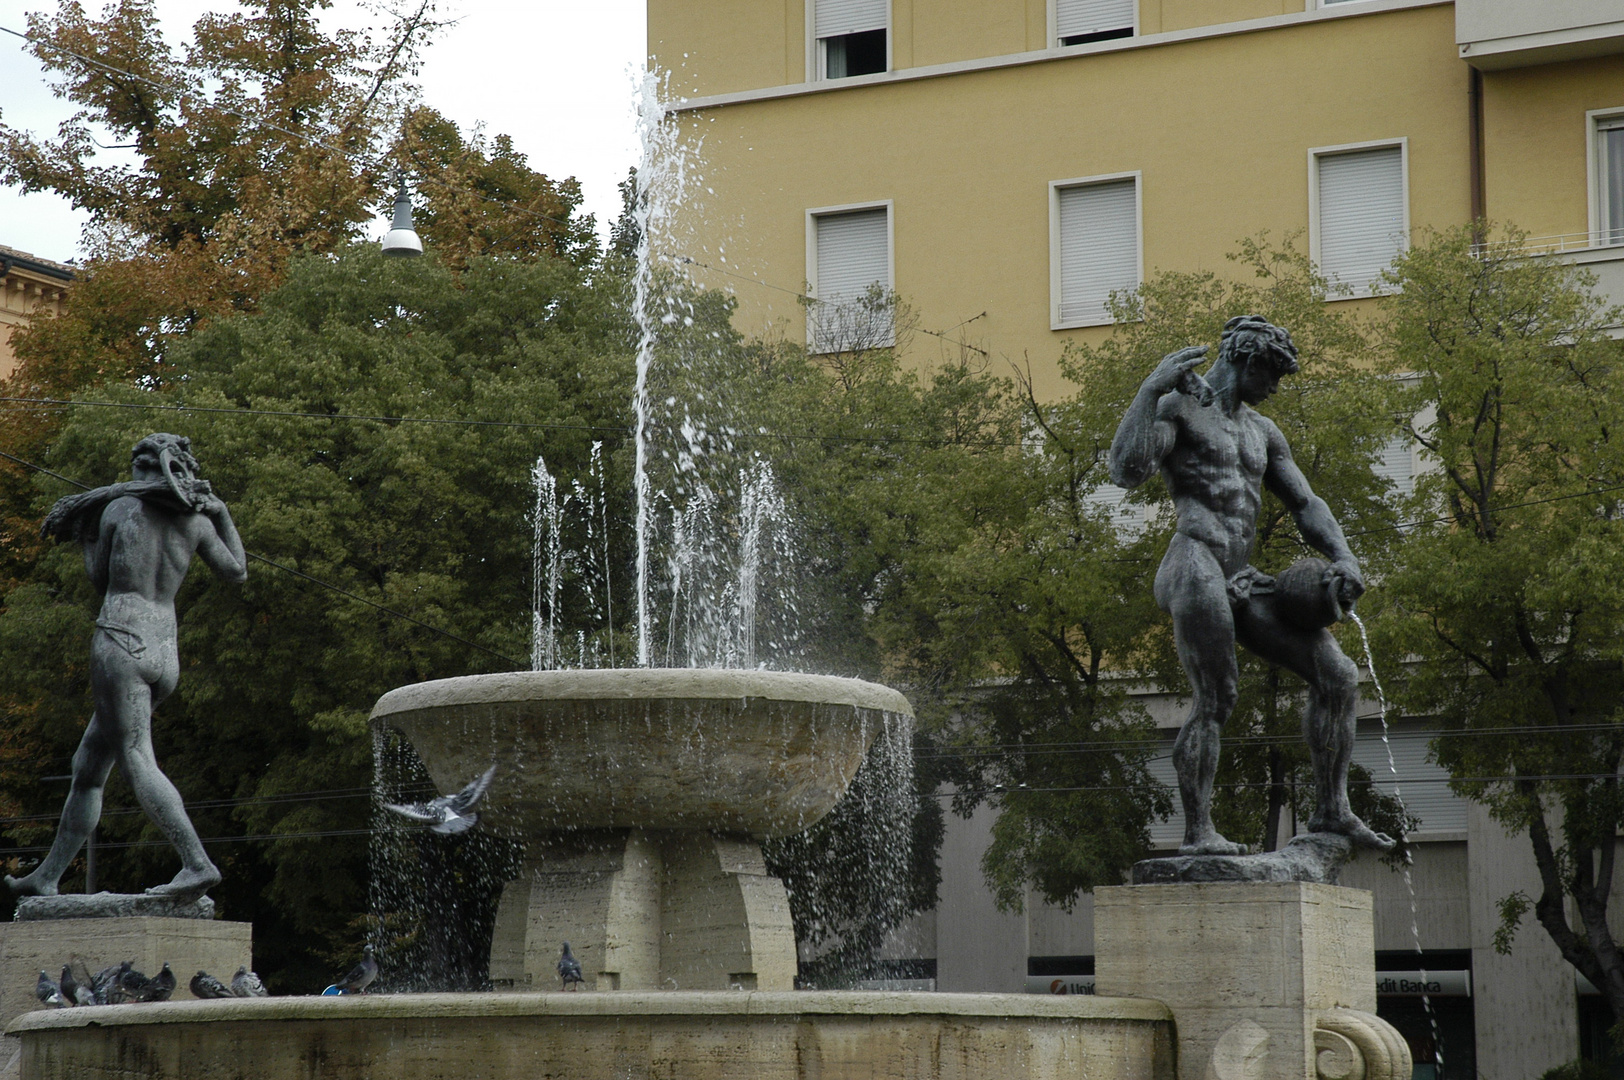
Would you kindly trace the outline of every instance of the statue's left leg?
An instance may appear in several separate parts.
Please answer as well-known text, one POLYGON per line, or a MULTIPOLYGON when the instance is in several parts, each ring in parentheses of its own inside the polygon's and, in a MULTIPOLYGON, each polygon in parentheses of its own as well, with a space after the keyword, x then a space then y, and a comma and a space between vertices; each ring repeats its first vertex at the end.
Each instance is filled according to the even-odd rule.
POLYGON ((1387 852, 1397 845, 1393 839, 1368 827, 1351 809, 1346 786, 1355 742, 1358 668, 1342 651, 1328 629, 1306 632, 1288 625, 1275 616, 1271 596, 1255 597, 1236 610, 1237 640, 1265 660, 1289 669, 1307 681, 1310 693, 1302 724, 1315 778, 1316 811, 1307 824, 1309 832, 1328 832, 1346 836, 1359 846, 1387 852))

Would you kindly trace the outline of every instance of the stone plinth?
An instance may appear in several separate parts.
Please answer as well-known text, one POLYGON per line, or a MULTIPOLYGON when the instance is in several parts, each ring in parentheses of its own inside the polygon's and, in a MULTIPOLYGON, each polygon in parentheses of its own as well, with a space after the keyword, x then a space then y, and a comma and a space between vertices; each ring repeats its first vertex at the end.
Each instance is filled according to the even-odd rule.
POLYGON ((665 1080, 1072 1080, 1173 1080, 1170 1013, 1159 1002, 1028 995, 906 994, 843 992, 737 993, 573 993, 563 994, 380 995, 178 1002, 31 1013, 8 1031, 22 1040, 21 1080, 145 1080, 248 1076, 258 1080, 469 1080, 533 1080, 540 1077, 599 1080, 657 1076, 665 1080))
POLYGON ((187 918, 131 917, 123 918, 73 918, 0 924, 0 1020, 8 1024, 21 1013, 41 1008, 34 991, 41 968, 57 979, 65 963, 80 959, 92 973, 131 959, 135 969, 154 976, 167 961, 177 978, 176 998, 191 998, 187 983, 200 968, 227 982, 240 965, 251 965, 251 923, 187 918))
POLYGON ((767 874, 759 844, 750 839, 684 831, 585 830, 533 840, 520 878, 507 886, 499 905, 491 953, 491 977, 499 989, 530 990, 561 989, 555 972, 562 942, 568 941, 582 968, 586 990, 791 990, 798 966, 786 891, 779 880, 767 874))
POLYGON ((1099 994, 1156 998, 1172 1008, 1177 1026, 1179 1080, 1341 1080, 1410 1080, 1409 1052, 1395 1031, 1373 1015, 1376 1003, 1371 893, 1361 890, 1304 882, 1250 882, 1122 886, 1095 891, 1096 988, 1099 994))

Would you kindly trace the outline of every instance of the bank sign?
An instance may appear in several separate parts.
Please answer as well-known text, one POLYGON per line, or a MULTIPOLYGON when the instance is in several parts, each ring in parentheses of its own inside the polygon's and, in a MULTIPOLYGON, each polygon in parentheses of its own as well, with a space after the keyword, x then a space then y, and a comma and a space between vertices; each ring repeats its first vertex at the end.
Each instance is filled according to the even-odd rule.
MULTIPOLYGON (((1469 970, 1450 971, 1385 971, 1376 973, 1376 991, 1379 996, 1429 997, 1471 997, 1471 978, 1469 970)), ((1025 992, 1033 994, 1072 995, 1094 995, 1096 979, 1094 975, 1068 975, 1064 976, 1027 976, 1025 992)))

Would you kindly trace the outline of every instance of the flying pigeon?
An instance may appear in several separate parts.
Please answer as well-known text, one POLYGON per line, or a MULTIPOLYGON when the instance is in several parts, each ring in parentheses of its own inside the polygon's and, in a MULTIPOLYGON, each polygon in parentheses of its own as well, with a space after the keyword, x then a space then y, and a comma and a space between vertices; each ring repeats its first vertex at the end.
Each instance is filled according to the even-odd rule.
POLYGON ((236 997, 264 997, 269 996, 257 974, 248 970, 245 966, 240 966, 230 984, 232 992, 236 997))
POLYGON ((232 998, 236 996, 231 989, 222 983, 218 979, 200 969, 190 982, 189 987, 194 997, 200 999, 215 999, 232 998))
POLYGON ((58 983, 61 996, 65 1005, 72 1006, 93 1004, 94 998, 89 988, 79 984, 73 972, 71 963, 63 965, 62 973, 58 983))
POLYGON ((491 777, 496 776, 496 766, 492 765, 481 775, 469 781, 467 786, 454 795, 443 795, 433 801, 424 803, 384 803, 384 808, 427 825, 430 831, 439 833, 443 836, 454 836, 469 831, 479 820, 479 815, 469 813, 491 785, 491 777))
POLYGON ((165 962, 160 972, 151 979, 142 1000, 153 1002, 168 1001, 177 985, 177 980, 168 962, 165 962))
POLYGON ((62 1007, 65 1003, 57 983, 43 969, 39 971, 39 976, 36 988, 36 996, 42 1004, 52 1007, 62 1007))
POLYGON ((564 942, 560 959, 557 964, 556 968, 564 989, 570 989, 573 984, 583 984, 584 980, 580 963, 572 954, 568 942, 564 942))
POLYGON ((367 987, 379 976, 379 966, 374 956, 374 947, 368 943, 363 950, 363 958, 347 975, 324 990, 323 996, 360 993, 364 993, 367 987))

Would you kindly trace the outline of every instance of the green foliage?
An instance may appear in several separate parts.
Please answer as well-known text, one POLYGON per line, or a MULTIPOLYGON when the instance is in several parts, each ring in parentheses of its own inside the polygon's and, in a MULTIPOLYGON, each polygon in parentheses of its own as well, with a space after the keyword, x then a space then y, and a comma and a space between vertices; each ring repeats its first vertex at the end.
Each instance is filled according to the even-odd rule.
MULTIPOLYGON (((1430 462, 1404 512, 1418 522, 1385 568, 1371 623, 1388 671, 1403 670, 1395 686, 1408 712, 1436 717, 1447 735, 1433 744, 1434 758, 1452 773, 1455 792, 1483 803, 1506 828, 1529 833, 1543 887, 1532 908, 1565 957, 1607 994, 1616 1016, 1624 1016, 1624 972, 1606 920, 1616 834, 1624 818, 1617 777, 1624 749, 1624 538, 1619 491, 1624 481, 1618 434, 1624 399, 1620 350, 1603 329, 1624 317, 1589 294, 1594 278, 1554 259, 1526 257, 1522 235, 1510 230, 1487 246, 1475 243, 1480 226, 1431 235, 1395 262, 1379 340, 1387 371, 1412 378, 1400 404, 1430 462), (1568 898, 1583 928, 1569 926, 1568 898)), ((1513 896, 1502 904, 1508 935, 1527 905, 1513 896)))
MULTIPOLYGON (((275 839, 214 845, 226 882, 216 894, 225 917, 254 920, 262 970, 280 990, 308 989, 328 981, 366 903, 366 837, 306 835, 367 828, 372 763, 365 718, 378 695, 406 682, 528 665, 531 466, 540 453, 565 481, 588 472, 593 441, 615 449, 627 430, 625 326, 569 263, 475 260, 457 277, 430 258, 394 261, 357 249, 295 262, 288 284, 264 298, 260 313, 215 321, 177 347, 175 369, 185 373, 156 392, 105 387, 96 394, 141 408, 75 408, 50 451, 49 466, 86 483, 108 483, 126 473, 130 445, 152 429, 172 428, 188 433, 214 487, 229 503, 249 551, 464 639, 445 637, 255 559, 245 586, 224 585, 196 566, 179 600, 183 672, 178 692, 156 713, 159 758, 194 808, 202 836, 271 836, 275 839), (524 424, 396 423, 383 417, 422 416, 524 424), (143 407, 177 405, 267 413, 152 412, 143 407)), ((39 566, 38 582, 10 592, 0 621, 0 646, 7 650, 0 691, 8 731, 37 736, 54 756, 45 773, 63 772, 89 711, 83 656, 95 605, 76 552, 58 547, 39 566)), ((168 877, 169 851, 162 846, 107 851, 100 870, 106 886, 133 889, 168 877)), ((156 838, 139 813, 110 814, 102 838, 114 844, 156 838)), ((54 815, 61 786, 29 785, 5 793, 33 812, 54 815)), ((68 489, 41 477, 36 513, 68 489)), ((44 827, 13 830, 17 842, 40 842, 44 827)))

